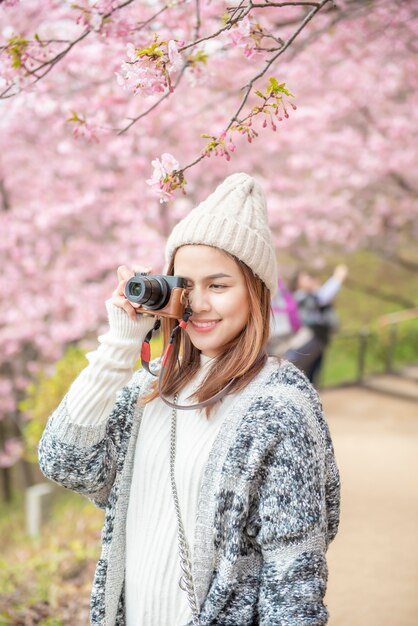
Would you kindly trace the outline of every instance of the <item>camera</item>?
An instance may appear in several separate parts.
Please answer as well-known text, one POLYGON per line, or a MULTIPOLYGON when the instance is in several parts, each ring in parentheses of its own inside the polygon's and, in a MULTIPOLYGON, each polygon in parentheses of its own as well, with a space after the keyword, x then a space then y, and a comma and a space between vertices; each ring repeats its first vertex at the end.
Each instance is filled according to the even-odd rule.
POLYGON ((178 276, 156 275, 137 273, 126 282, 125 291, 126 298, 130 301, 142 305, 136 309, 140 313, 144 313, 177 319, 182 318, 187 302, 186 280, 178 276))

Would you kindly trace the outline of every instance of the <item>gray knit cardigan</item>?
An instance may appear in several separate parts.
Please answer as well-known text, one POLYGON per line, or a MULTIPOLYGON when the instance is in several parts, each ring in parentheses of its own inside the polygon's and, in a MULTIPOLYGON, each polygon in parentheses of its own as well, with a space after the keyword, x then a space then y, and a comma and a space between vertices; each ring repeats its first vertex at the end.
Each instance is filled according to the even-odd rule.
MULTIPOLYGON (((193 570, 202 626, 321 626, 327 623, 328 613, 323 601, 327 582, 326 548, 337 532, 339 513, 339 477, 329 432, 317 394, 303 374, 289 363, 270 360, 257 377, 240 393, 223 423, 210 453, 203 477, 196 523, 193 570)), ((40 466, 45 476, 88 497, 106 511, 102 537, 102 553, 97 565, 91 600, 91 625, 96 626, 124 626, 125 528, 136 441, 140 429, 142 410, 137 401, 149 386, 150 376, 141 369, 119 393, 113 410, 106 422, 97 426, 81 426, 71 423, 64 399, 50 419, 40 442, 39 454, 40 466)))

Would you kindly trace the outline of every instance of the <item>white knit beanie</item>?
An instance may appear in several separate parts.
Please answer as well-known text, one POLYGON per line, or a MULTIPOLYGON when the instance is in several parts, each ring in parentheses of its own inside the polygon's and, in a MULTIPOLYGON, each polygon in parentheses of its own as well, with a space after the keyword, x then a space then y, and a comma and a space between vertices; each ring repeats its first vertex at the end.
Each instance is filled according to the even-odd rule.
POLYGON ((245 263, 268 287, 272 296, 276 290, 277 280, 277 265, 271 232, 268 225, 265 196, 259 183, 252 177, 244 173, 235 173, 226 178, 207 199, 202 202, 174 227, 166 246, 166 263, 169 264, 176 250, 183 245, 200 244, 216 247, 229 253, 245 263))

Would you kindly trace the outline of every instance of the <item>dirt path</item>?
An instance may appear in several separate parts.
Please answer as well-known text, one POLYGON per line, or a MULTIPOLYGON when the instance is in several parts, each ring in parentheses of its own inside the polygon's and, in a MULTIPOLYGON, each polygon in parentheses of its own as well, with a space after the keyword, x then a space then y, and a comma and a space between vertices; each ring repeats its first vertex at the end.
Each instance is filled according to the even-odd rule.
POLYGON ((329 626, 418 626, 418 403, 394 399, 360 389, 345 389, 332 391, 323 391, 321 395, 333 438, 342 481, 342 511, 340 532, 328 551, 329 581, 326 601, 331 615, 329 626))

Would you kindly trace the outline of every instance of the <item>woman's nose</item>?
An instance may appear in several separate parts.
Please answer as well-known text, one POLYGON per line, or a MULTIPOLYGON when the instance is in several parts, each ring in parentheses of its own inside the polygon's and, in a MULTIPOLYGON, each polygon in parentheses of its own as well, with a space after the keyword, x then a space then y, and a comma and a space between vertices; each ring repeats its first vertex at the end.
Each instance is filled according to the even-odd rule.
POLYGON ((195 289, 189 294, 189 303, 193 311, 197 313, 210 310, 210 304, 208 300, 207 296, 203 290, 195 289))

